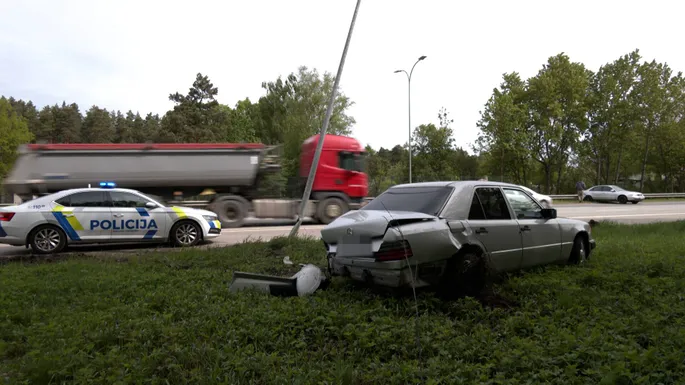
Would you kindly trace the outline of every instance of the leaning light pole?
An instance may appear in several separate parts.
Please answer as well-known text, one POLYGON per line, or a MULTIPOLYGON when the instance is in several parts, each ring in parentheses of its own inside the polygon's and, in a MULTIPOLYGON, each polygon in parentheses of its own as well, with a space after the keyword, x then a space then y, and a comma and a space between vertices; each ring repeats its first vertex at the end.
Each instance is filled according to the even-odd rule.
POLYGON ((397 70, 393 72, 396 73, 404 72, 407 77, 408 81, 408 124, 409 128, 408 137, 409 163, 409 183, 412 183, 412 156, 411 133, 411 79, 413 72, 414 68, 418 63, 426 58, 426 56, 420 56, 412 67, 409 73, 404 70, 397 70))
POLYGON ((329 102, 320 133, 312 164, 311 164, 307 182, 300 206, 297 222, 291 230, 289 237, 294 237, 297 233, 301 225, 310 196, 315 176, 330 119, 331 117, 339 83, 342 73, 347 53, 357 16, 361 0, 357 0, 356 6, 352 18, 344 48, 337 73, 332 90, 329 102))

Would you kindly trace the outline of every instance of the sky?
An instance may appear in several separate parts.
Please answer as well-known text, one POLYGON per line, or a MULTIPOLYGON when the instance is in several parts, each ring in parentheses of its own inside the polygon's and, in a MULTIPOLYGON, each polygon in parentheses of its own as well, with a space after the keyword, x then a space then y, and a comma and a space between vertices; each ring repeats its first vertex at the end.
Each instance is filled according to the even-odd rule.
MULTIPOLYGON (((352 0, 142 1, 42 0, 26 1, 0 0, 0 95, 33 101, 37 105, 77 102, 83 112, 93 105, 116 110, 163 114, 173 106, 167 95, 176 92, 186 93, 198 72, 208 76, 219 90, 218 101, 232 106, 246 96, 255 101, 264 94, 261 84, 296 71, 301 65, 336 74, 356 2, 352 0)), ((644 60, 666 62, 677 72, 685 69, 685 51, 680 48, 681 22, 685 3, 674 1, 572 1, 494 0, 477 2, 438 0, 362 0, 340 83, 340 90, 355 103, 348 112, 356 119, 353 136, 376 149, 406 143, 408 135, 407 76, 393 72, 399 68, 409 71, 419 56, 428 57, 416 65, 411 82, 411 124, 438 123, 438 111, 444 106, 453 122, 456 144, 468 149, 477 137, 480 112, 505 72, 519 72, 524 79, 535 75, 550 56, 562 53, 594 70, 638 48, 644 60)))

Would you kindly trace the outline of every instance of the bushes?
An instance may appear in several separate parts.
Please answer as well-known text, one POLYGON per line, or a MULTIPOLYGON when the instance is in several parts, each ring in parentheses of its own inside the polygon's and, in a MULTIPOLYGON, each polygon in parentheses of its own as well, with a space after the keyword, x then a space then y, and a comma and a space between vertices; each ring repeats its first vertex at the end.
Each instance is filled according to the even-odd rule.
POLYGON ((685 276, 685 223, 632 226, 602 224, 594 232, 599 244, 588 267, 550 267, 514 275, 494 288, 494 293, 487 298, 443 302, 424 292, 419 297, 420 319, 415 325, 413 297, 393 297, 360 287, 342 279, 335 279, 330 288, 307 298, 280 298, 245 292, 233 295, 228 292, 232 271, 239 270, 289 276, 299 269, 298 263, 326 264, 321 240, 290 240, 279 238, 267 243, 250 242, 228 248, 68 257, 55 263, 9 263, 0 270, 0 356, 3 376, 11 383, 85 382, 106 383, 313 383, 450 383, 551 383, 555 384, 673 382, 685 375, 682 353, 685 349, 683 284, 685 276), (490 306, 493 300, 506 298, 513 307, 490 306), (288 255, 295 265, 282 264, 283 256, 288 255))

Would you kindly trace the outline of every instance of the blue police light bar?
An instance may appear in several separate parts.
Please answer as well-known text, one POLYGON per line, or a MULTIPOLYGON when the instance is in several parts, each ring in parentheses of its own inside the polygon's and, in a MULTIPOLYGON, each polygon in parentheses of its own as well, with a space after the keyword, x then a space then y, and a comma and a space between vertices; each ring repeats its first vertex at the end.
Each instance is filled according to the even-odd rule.
POLYGON ((101 188, 115 188, 116 186, 117 185, 113 182, 100 182, 100 184, 99 184, 101 188))

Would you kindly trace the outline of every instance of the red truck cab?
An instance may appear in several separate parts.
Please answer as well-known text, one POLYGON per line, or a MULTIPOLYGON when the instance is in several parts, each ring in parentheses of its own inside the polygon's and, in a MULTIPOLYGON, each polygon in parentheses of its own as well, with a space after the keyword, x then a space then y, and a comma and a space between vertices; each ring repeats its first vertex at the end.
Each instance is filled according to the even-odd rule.
MULTIPOLYGON (((316 217, 324 223, 361 204, 368 193, 368 179, 365 169, 366 152, 360 142, 353 138, 338 135, 326 134, 312 190, 312 199, 322 202, 317 205, 316 217)), ((320 135, 317 134, 305 140, 301 147, 300 164, 300 177, 305 179, 308 177, 320 135)))

